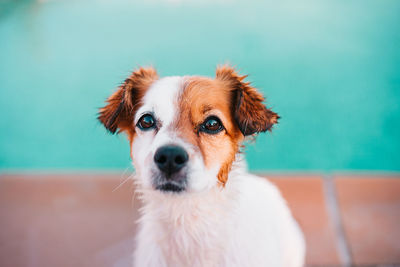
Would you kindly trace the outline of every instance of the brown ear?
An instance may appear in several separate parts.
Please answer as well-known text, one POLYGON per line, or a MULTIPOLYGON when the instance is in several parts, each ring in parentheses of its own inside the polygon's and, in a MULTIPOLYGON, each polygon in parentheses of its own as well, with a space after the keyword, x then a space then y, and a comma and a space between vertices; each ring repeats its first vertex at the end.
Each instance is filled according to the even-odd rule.
POLYGON ((225 65, 216 69, 216 79, 222 81, 232 88, 233 115, 240 130, 244 136, 246 136, 265 131, 271 130, 273 125, 276 124, 279 118, 278 114, 269 109, 263 104, 264 98, 261 93, 258 92, 256 88, 252 87, 249 82, 244 82, 244 79, 248 76, 239 76, 236 72, 234 68, 225 65))
POLYGON ((119 132, 132 129, 133 118, 134 114, 138 107, 138 104, 149 87, 158 77, 155 69, 150 67, 151 68, 141 68, 138 70, 133 72, 124 82, 107 100, 107 105, 99 110, 98 119, 113 135, 119 128, 119 132))

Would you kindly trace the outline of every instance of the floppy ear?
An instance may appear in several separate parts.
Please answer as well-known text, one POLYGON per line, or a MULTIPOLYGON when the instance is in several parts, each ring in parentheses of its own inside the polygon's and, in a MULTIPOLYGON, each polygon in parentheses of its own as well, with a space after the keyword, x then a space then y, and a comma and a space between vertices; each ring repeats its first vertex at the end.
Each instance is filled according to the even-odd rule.
POLYGON ((277 123, 279 118, 278 114, 269 109, 263 104, 264 98, 261 93, 258 92, 256 88, 252 87, 249 82, 244 82, 244 80, 248 75, 240 76, 236 73, 235 69, 229 66, 217 67, 216 75, 216 79, 222 81, 230 86, 232 90, 233 115, 238 126, 243 135, 246 136, 265 131, 271 130, 273 125, 277 123))
POLYGON ((107 130, 114 134, 119 128, 119 132, 132 129, 133 117, 138 107, 140 101, 148 88, 158 77, 155 69, 150 67, 151 68, 141 68, 138 70, 133 72, 124 82, 107 100, 107 104, 105 107, 101 108, 98 114, 98 120, 105 126, 107 130))

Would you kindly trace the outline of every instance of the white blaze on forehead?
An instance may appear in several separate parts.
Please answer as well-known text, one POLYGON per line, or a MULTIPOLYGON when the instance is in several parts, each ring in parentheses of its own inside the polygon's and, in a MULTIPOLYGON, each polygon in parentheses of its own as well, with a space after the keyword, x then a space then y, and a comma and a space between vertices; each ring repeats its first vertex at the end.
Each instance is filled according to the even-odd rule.
POLYGON ((166 77, 159 80, 153 83, 145 95, 143 99, 143 105, 136 114, 135 119, 135 123, 145 113, 151 112, 155 114, 156 119, 160 120, 164 126, 170 124, 173 120, 178 109, 177 103, 177 99, 181 90, 182 90, 184 81, 184 77, 176 76, 171 77, 166 77))

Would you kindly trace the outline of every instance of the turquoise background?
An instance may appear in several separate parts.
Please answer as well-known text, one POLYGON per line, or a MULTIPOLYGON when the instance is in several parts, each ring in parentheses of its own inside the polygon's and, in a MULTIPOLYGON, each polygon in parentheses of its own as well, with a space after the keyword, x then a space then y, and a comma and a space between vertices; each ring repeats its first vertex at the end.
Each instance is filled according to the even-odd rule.
POLYGON ((129 166, 129 149, 124 136, 111 136, 96 120, 97 108, 102 106, 105 99, 136 66, 154 64, 161 76, 192 74, 213 76, 216 64, 230 62, 244 74, 250 74, 249 79, 267 95, 269 105, 282 116, 281 122, 271 134, 263 134, 246 149, 251 170, 400 170, 400 0, 319 1, 199 1, 120 1, 53 0, 49 1, 11 1, 3 0, 0 5, 0 168, 4 170, 17 169, 124 169, 129 166))

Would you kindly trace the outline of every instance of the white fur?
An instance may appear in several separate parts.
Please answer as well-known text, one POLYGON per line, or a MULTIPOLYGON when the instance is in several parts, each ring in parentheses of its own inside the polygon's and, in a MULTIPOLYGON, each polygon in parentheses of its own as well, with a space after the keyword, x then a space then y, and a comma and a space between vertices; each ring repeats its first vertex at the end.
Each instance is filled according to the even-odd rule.
POLYGON ((138 110, 135 115, 134 122, 136 125, 141 116, 147 113, 151 113, 156 115, 156 119, 162 122, 163 126, 157 134, 153 131, 143 131, 137 130, 137 135, 132 145, 132 156, 134 165, 138 176, 143 187, 147 188, 151 188, 151 170, 148 166, 155 168, 153 161, 153 157, 155 152, 159 147, 168 143, 172 143, 177 141, 165 126, 171 124, 171 123, 176 115, 176 110, 173 103, 175 102, 179 94, 179 90, 182 86, 183 81, 181 77, 166 77, 155 82, 149 89, 143 99, 143 105, 138 110))
POLYGON ((168 77, 160 80, 152 85, 143 100, 143 105, 138 111, 135 117, 135 124, 146 112, 152 112, 162 125, 158 132, 152 131, 138 131, 132 145, 133 160, 137 173, 135 177, 143 204, 137 237, 136 250, 134 254, 134 267, 178 267, 195 266, 202 267, 223 266, 230 267, 241 266, 302 267, 304 262, 305 245, 301 231, 276 187, 265 179, 247 173, 244 162, 239 154, 233 165, 225 187, 218 185, 216 176, 221 163, 217 163, 209 169, 205 167, 199 151, 183 139, 170 126, 177 114, 177 100, 182 88, 185 77, 168 77), (152 159, 158 147, 171 143, 181 145, 189 153, 188 172, 188 186, 186 191, 178 194, 165 193, 153 189, 151 182, 151 171, 157 169, 152 159))

